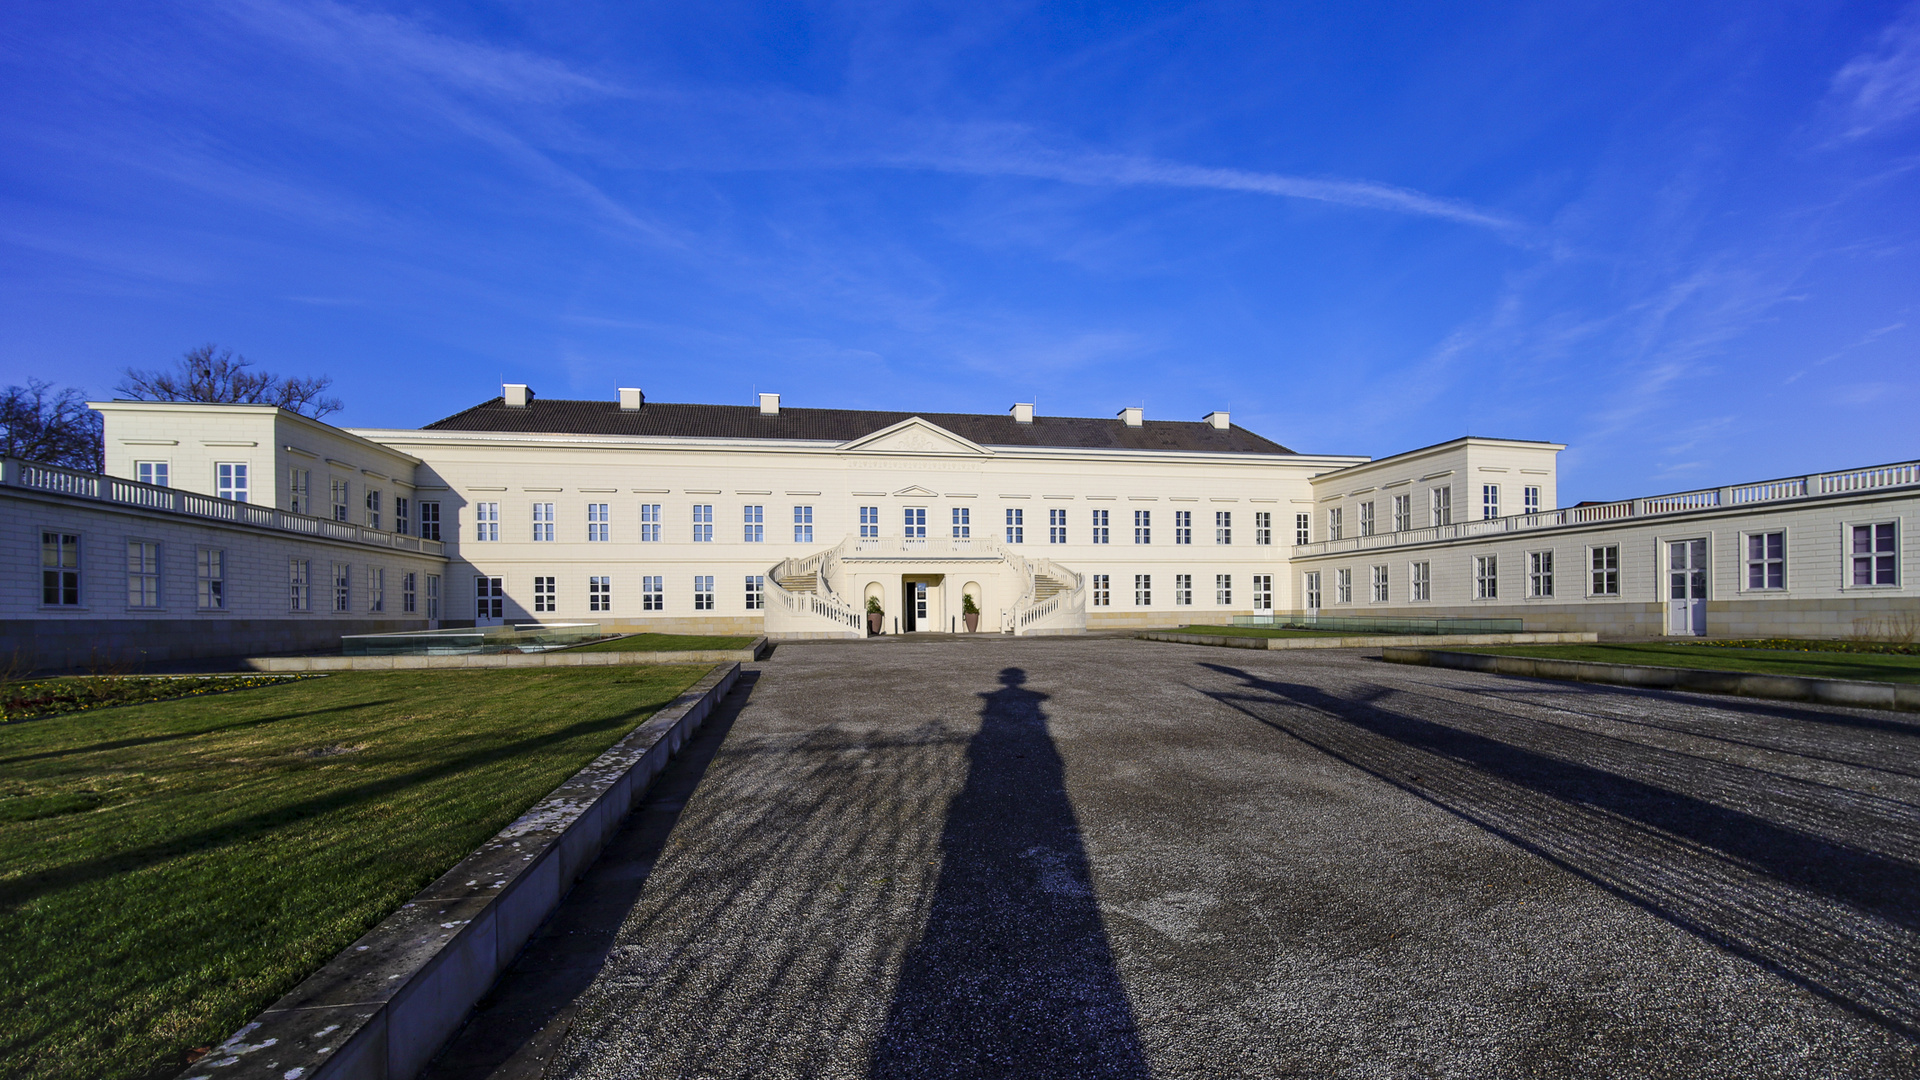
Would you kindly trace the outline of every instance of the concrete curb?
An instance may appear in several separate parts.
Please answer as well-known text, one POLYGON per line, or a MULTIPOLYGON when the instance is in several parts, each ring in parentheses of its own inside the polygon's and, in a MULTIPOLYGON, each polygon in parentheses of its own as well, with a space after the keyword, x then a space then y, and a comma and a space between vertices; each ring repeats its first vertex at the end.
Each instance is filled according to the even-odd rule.
POLYGON ((299 656, 246 658, 240 661, 245 667, 258 672, 355 671, 434 669, 606 666, 753 662, 768 643, 763 635, 743 649, 645 652, 599 652, 561 651, 522 654, 508 653, 437 656, 409 655, 381 656, 299 656))
POLYGON ((1413 648, 1387 648, 1382 657, 1389 662, 1452 668, 1501 674, 1651 688, 1670 689, 1867 708, 1920 712, 1920 685, 1648 666, 1441 651, 1413 648))
POLYGON ((1430 645, 1484 645, 1558 643, 1590 643, 1598 640, 1595 632, 1533 632, 1502 634, 1412 635, 1362 635, 1316 638, 1273 638, 1237 635, 1213 635, 1173 632, 1154 631, 1139 633, 1137 637, 1146 640, 1262 650, 1314 649, 1430 645))
POLYGON ((421 1072, 598 854, 671 757, 699 727, 740 678, 740 665, 732 662, 716 669, 555 790, 181 1075, 184 1080, 407 1080, 421 1072))

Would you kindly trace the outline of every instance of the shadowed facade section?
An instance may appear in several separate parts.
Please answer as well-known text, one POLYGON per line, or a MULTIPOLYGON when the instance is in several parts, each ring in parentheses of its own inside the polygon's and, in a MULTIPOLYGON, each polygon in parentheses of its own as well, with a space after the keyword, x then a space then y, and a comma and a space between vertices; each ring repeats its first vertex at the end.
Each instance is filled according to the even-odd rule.
POLYGON ((1150 1074, 1097 902, 1076 816, 1065 792, 1062 760, 1048 732, 1043 694, 1027 689, 1022 668, 1001 671, 1002 689, 983 695, 982 724, 969 746, 967 784, 950 802, 940 845, 943 862, 924 933, 908 954, 872 1062, 872 1077, 1098 1076, 1147 1078, 1150 1074))

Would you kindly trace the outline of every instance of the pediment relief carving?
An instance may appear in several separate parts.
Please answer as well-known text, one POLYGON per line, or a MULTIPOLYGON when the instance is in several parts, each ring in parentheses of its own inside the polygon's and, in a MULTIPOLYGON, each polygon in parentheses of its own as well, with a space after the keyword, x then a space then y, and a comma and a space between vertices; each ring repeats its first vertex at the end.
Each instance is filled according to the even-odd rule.
POLYGON ((914 417, 877 432, 843 444, 840 450, 872 453, 988 456, 992 452, 977 444, 918 417, 914 417))

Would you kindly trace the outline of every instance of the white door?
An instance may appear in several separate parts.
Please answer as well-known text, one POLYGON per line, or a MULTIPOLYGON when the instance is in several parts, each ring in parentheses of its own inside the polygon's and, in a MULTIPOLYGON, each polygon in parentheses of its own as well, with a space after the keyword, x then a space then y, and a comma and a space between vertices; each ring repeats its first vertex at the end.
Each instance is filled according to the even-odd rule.
POLYGON ((920 631, 930 631, 940 629, 929 624, 928 585, 924 582, 914 582, 911 586, 911 599, 914 628, 920 631))
POLYGON ((1702 539, 1669 542, 1669 635, 1703 636, 1706 631, 1707 575, 1707 542, 1702 539))

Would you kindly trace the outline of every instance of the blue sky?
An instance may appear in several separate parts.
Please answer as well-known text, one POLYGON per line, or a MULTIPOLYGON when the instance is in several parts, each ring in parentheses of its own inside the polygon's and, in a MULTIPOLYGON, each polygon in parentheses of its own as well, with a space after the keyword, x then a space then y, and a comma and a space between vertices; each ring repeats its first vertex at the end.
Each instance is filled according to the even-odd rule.
POLYGON ((1920 456, 1920 3, 1194 4, 387 4, 260 0, 162 4, 3 2, 0 29, 0 382, 40 375, 107 396, 122 367, 165 364, 193 345, 216 341, 284 374, 332 374, 348 425, 415 427, 526 380, 546 397, 602 397, 637 384, 654 400, 746 403, 754 389, 780 391, 789 405, 995 412, 1030 399, 1046 414, 1103 415, 1144 403, 1150 417, 1189 419, 1226 407, 1238 422, 1302 451, 1382 455, 1468 433, 1563 441, 1561 498, 1612 498, 1920 456))

